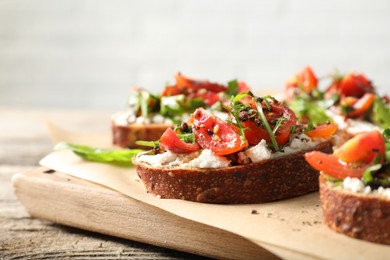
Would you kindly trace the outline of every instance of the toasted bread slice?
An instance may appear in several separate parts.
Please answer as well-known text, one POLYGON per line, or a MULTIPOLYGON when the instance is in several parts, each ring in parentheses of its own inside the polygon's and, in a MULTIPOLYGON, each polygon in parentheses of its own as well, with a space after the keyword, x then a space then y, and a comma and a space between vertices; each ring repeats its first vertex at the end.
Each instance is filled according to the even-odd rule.
POLYGON ((336 188, 322 176, 320 176, 320 198, 324 216, 325 222, 331 229, 348 236, 373 242, 378 243, 386 244, 390 245, 390 199, 370 194, 355 193, 345 190, 340 187, 336 188))
MULTIPOLYGON (((301 195, 318 190, 318 172, 309 166, 304 159, 307 150, 272 159, 268 159, 260 162, 221 168, 211 169, 168 167, 154 167, 149 164, 137 160, 138 156, 133 158, 134 163, 138 174, 145 186, 147 191, 162 198, 186 200, 205 203, 237 204, 252 203, 260 203, 284 199, 301 195)), ((319 150, 328 153, 332 153, 332 147, 330 142, 324 141, 312 149, 319 150)))
POLYGON ((112 121, 112 132, 113 144, 125 148, 145 148, 134 143, 138 140, 153 141, 158 140, 167 128, 172 126, 171 125, 161 124, 137 124, 119 125, 112 121))

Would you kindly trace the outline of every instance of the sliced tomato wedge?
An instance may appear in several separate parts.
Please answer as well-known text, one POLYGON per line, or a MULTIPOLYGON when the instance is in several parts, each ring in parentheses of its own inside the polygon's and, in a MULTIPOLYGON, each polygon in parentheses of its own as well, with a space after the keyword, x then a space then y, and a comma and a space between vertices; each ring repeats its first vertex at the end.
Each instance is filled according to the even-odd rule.
POLYGON ((286 94, 287 98, 291 99, 293 96, 299 94, 299 88, 302 88, 304 92, 309 93, 313 90, 317 88, 318 80, 315 74, 310 66, 306 66, 303 70, 292 77, 290 78, 286 84, 286 94))
MULTIPOLYGON (((275 139, 279 145, 283 145, 288 142, 290 134, 290 127, 295 126, 297 121, 295 113, 286 105, 279 103, 270 102, 271 107, 271 111, 267 111, 267 109, 262 109, 265 115, 267 120, 270 124, 273 131, 275 125, 271 124, 275 122, 280 118, 284 118, 285 119, 278 128, 275 134, 275 139)), ((265 129, 249 120, 242 123, 245 128, 248 128, 244 132, 245 136, 250 144, 258 144, 264 138, 267 142, 271 142, 271 138, 265 129)), ((252 103, 251 103, 252 107, 256 107, 253 101, 252 103)))
POLYGON ((339 78, 334 78, 333 81, 330 86, 326 89, 324 97, 326 98, 324 99, 329 99, 333 97, 335 95, 339 95, 340 93, 340 89, 341 79, 339 78))
POLYGON ((181 89, 176 86, 167 86, 163 91, 161 95, 162 96, 173 96, 178 95, 183 93, 181 89))
POLYGON ((307 66, 302 72, 302 83, 301 83, 304 89, 304 91, 308 93, 309 92, 316 88, 317 88, 318 80, 311 67, 307 66))
POLYGON ((239 134, 236 126, 227 123, 203 109, 204 108, 198 108, 191 116, 188 122, 193 125, 193 130, 197 143, 203 148, 212 150, 214 154, 219 155, 225 155, 234 153, 243 149, 249 145, 247 141, 244 142, 239 134))
POLYGON ((353 111, 349 112, 347 115, 347 117, 353 118, 361 116, 365 114, 371 108, 373 104, 375 99, 375 95, 372 93, 367 93, 365 94, 353 104, 353 111))
POLYGON ((372 93, 374 92, 374 88, 370 80, 368 80, 366 76, 362 74, 351 73, 347 73, 349 74, 345 75, 340 83, 340 91, 342 95, 349 96, 353 96, 358 98, 362 97, 365 93, 372 93))
POLYGON ((185 154, 185 153, 189 153, 197 151, 201 148, 198 143, 194 142, 195 143, 187 143, 179 139, 179 138, 176 134, 172 128, 168 128, 163 134, 161 138, 160 139, 160 147, 166 150, 168 150, 174 153, 185 154))
POLYGON ((214 92, 210 91, 206 91, 205 89, 201 90, 200 90, 196 92, 195 91, 194 97, 197 98, 202 98, 202 99, 207 106, 211 106, 220 100, 220 98, 218 94, 214 92))
POLYGON ((188 78, 184 76, 180 73, 179 72, 176 76, 176 85, 180 88, 185 89, 183 88, 188 88, 194 90, 194 91, 202 89, 202 88, 210 91, 218 93, 223 91, 227 91, 228 88, 225 86, 217 83, 213 83, 206 80, 196 80, 188 78))
POLYGON ((347 163, 360 163, 367 164, 372 163, 375 158, 379 155, 382 157, 382 163, 385 158, 385 142, 381 134, 377 131, 371 131, 356 135, 356 136, 349 140, 334 152, 334 156, 338 158, 347 163))
POLYGON ((246 82, 241 81, 239 82, 238 83, 238 91, 239 93, 246 92, 250 91, 250 87, 246 84, 246 82))
POLYGON ((317 126, 313 129, 305 133, 310 137, 317 137, 321 138, 328 137, 334 134, 337 130, 337 125, 335 124, 322 124, 324 125, 319 125, 317 126))
POLYGON ((333 155, 327 154, 317 151, 313 151, 305 154, 305 158, 308 163, 316 170, 321 171, 330 176, 335 178, 342 179, 348 177, 357 178, 361 178, 364 172, 369 166, 365 166, 357 168, 352 168, 349 164, 343 163, 340 159, 333 155))

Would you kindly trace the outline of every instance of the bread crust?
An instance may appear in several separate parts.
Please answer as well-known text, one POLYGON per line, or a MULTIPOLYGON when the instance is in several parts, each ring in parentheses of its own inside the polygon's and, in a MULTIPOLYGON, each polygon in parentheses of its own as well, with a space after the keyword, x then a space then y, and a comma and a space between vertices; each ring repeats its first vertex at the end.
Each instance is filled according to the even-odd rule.
POLYGON ((150 141, 154 141, 159 140, 162 135, 168 127, 171 127, 171 125, 161 124, 140 124, 118 125, 114 123, 116 122, 112 122, 112 140, 113 144, 125 148, 144 148, 146 147, 135 144, 135 142, 139 140, 150 141))
POLYGON ((325 222, 331 229, 351 237, 378 243, 390 245, 390 200, 374 196, 353 193, 340 189, 333 188, 327 180, 322 176, 320 176, 320 198, 324 216, 325 222))
MULTIPOLYGON (((162 198, 186 200, 205 203, 234 204, 261 203, 294 197, 318 190, 318 172, 308 165, 303 156, 306 151, 288 155, 255 163, 215 169, 181 168, 175 168, 153 167, 145 163, 138 162, 136 157, 132 158, 138 174, 145 186, 147 191, 162 198)), ((314 148, 327 153, 332 153, 332 148, 330 142, 322 142, 314 148)))

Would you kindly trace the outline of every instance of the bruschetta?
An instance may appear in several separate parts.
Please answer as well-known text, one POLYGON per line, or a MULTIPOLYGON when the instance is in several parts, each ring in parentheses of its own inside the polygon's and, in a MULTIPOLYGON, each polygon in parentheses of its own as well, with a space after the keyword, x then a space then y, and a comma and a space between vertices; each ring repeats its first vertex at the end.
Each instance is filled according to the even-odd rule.
POLYGON ((316 151, 305 154, 305 157, 308 163, 321 172, 319 180, 320 186, 320 198, 325 221, 326 225, 337 232, 342 233, 348 236, 373 242, 390 245, 390 160, 389 156, 390 150, 390 128, 382 134, 375 130, 359 134, 349 140, 343 145, 335 151, 333 155, 326 154, 316 151))
POLYGON ((155 95, 144 89, 134 88, 131 90, 128 98, 128 110, 117 112, 111 118, 113 144, 122 147, 130 148, 139 147, 135 143, 136 140, 157 140, 164 132, 169 127, 173 127, 177 122, 185 121, 196 108, 201 107, 212 109, 216 112, 220 110, 223 103, 229 100, 230 96, 241 92, 248 91, 249 87, 243 82, 232 80, 226 85, 215 83, 205 80, 193 80, 179 73, 175 76, 176 82, 174 85, 169 85, 160 93, 155 95))
POLYGON ((381 97, 377 92, 372 82, 364 74, 352 72, 343 75, 336 73, 328 77, 322 77, 319 80, 311 67, 307 67, 287 81, 285 89, 286 99, 288 103, 297 114, 300 120, 314 124, 323 123, 329 120, 337 124, 339 142, 335 145, 338 146, 355 135, 362 132, 373 130, 381 131, 390 126, 390 99, 386 96, 381 97), (330 77, 330 82, 324 82, 326 87, 323 91, 319 87, 320 81, 329 80, 330 77))
POLYGON ((149 145, 155 147, 151 151, 139 154, 133 158, 133 162, 136 167, 137 172, 148 192, 162 198, 186 200, 207 203, 239 204, 246 203, 260 203, 289 198, 318 190, 318 172, 310 167, 305 161, 304 154, 309 151, 318 150, 330 154, 332 150, 330 139, 336 128, 331 124, 306 132, 303 125, 298 124, 294 112, 284 104, 271 97, 258 98, 249 93, 242 93, 231 99, 230 105, 226 107, 228 118, 224 121, 203 108, 199 108, 183 123, 174 129, 168 128, 157 142, 142 142, 143 145, 149 145))

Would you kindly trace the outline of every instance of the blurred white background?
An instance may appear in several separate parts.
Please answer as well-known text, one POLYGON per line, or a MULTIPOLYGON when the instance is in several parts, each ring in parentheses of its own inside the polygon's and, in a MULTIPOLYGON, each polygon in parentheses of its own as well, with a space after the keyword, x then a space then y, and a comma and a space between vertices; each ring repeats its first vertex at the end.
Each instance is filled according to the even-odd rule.
POLYGON ((369 1, 365 0, 325 1, 303 0, 137 0, 110 1, 78 0, 0 0, 0 106, 62 107, 117 110, 125 107, 128 91, 133 86, 140 86, 155 92, 162 90, 167 82, 173 82, 175 73, 180 71, 189 76, 223 83, 236 78, 245 81, 257 91, 265 90, 282 91, 284 82, 293 74, 309 64, 320 77, 337 68, 342 72, 354 71, 363 72, 372 80, 381 93, 390 93, 390 0, 369 1))

